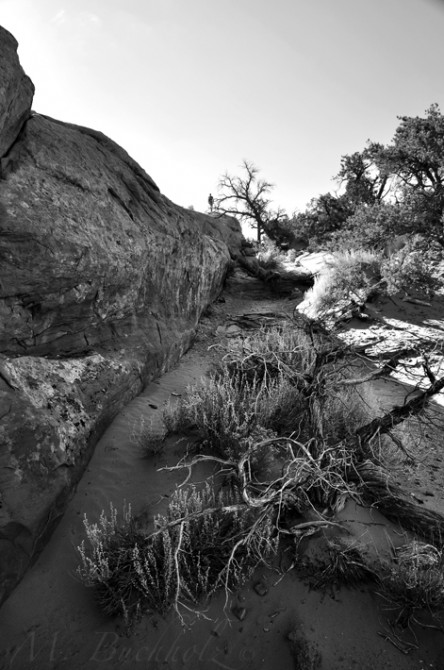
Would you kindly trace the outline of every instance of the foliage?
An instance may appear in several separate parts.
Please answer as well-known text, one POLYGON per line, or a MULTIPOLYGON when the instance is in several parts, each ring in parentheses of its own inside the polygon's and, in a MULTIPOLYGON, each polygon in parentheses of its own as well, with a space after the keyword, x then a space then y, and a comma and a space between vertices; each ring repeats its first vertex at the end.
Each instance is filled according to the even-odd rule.
POLYGON ((209 446, 224 457, 238 456, 246 447, 246 441, 250 434, 258 428, 272 428, 276 426, 283 405, 296 405, 299 396, 294 388, 286 384, 281 376, 270 380, 258 375, 234 371, 233 366, 225 362, 218 371, 210 376, 209 380, 202 384, 190 387, 186 396, 180 399, 176 407, 167 406, 165 410, 166 422, 170 430, 177 432, 182 426, 194 427, 202 439, 203 444, 209 446))
POLYGON ((379 202, 372 205, 359 205, 353 214, 346 221, 341 229, 334 232, 330 237, 329 246, 337 251, 346 247, 353 249, 377 249, 382 250, 389 239, 410 232, 415 229, 416 225, 412 218, 412 212, 401 206, 389 203, 379 202))
MULTIPOLYGON (((227 591, 236 588, 256 567, 276 554, 280 537, 291 537, 295 560, 300 539, 320 529, 340 525, 333 517, 349 498, 361 503, 376 480, 378 497, 399 516, 398 498, 394 492, 371 444, 390 431, 419 407, 422 411, 426 399, 443 388, 444 380, 433 381, 431 388, 369 423, 359 399, 358 385, 369 381, 369 376, 349 379, 348 349, 333 342, 319 326, 287 319, 246 337, 242 349, 227 350, 217 371, 199 387, 195 387, 167 414, 170 425, 195 426, 207 444, 209 453, 187 456, 167 470, 187 469, 190 477, 193 467, 200 462, 214 462, 225 476, 224 488, 217 492, 209 482, 202 490, 183 486, 172 495, 165 514, 155 517, 152 531, 126 511, 120 526, 113 506, 108 517, 103 512, 98 524, 90 524, 85 517, 86 541, 79 548, 81 559, 79 574, 86 585, 94 588, 99 603, 107 613, 123 615, 128 624, 145 612, 153 610, 164 613, 174 608, 180 617, 183 608, 192 609, 222 587, 227 591)), ((444 598, 442 550, 421 548, 397 553, 397 563, 384 572, 380 582, 384 597, 400 611, 407 624, 421 607, 427 607, 433 613, 443 607, 444 598)), ((358 547, 330 542, 328 563, 323 566, 322 583, 351 583, 374 577, 358 547)), ((346 275, 353 274, 353 263, 368 264, 368 282, 372 281, 373 255, 362 251, 336 265, 349 265, 346 275)), ((412 515, 410 500, 403 507, 412 515)))
POLYGON ((400 123, 395 133, 392 143, 386 147, 370 145, 370 151, 373 149, 375 163, 381 173, 393 175, 395 182, 393 188, 398 191, 405 187, 424 192, 433 192, 441 198, 444 181, 444 118, 437 104, 432 104, 425 112, 425 118, 404 116, 398 117, 400 123))
POLYGON ((269 195, 273 185, 258 178, 258 169, 246 160, 242 165, 244 176, 223 175, 219 183, 220 195, 216 202, 216 209, 221 214, 231 214, 251 224, 257 229, 259 242, 263 231, 280 246, 299 248, 306 246, 313 250, 328 247, 338 249, 346 247, 382 248, 389 237, 405 234, 423 233, 444 245, 444 117, 436 103, 426 110, 424 118, 401 116, 392 141, 387 146, 370 140, 364 150, 342 155, 339 172, 335 177, 339 192, 322 194, 312 199, 305 210, 290 217, 281 209, 272 210, 269 195))
POLYGON ((372 294, 381 281, 381 258, 373 252, 361 250, 353 250, 334 254, 328 264, 326 271, 316 278, 314 286, 306 294, 306 300, 310 302, 312 313, 322 317, 333 310, 352 301, 358 304, 365 302, 372 294))
POLYGON ((122 615, 129 625, 142 614, 152 610, 164 614, 174 606, 180 616, 180 606, 196 605, 222 587, 229 589, 235 588, 274 553, 277 547, 274 530, 267 515, 260 517, 255 510, 247 509, 234 491, 217 494, 208 482, 201 492, 194 487, 178 489, 173 494, 165 516, 159 515, 154 519, 154 530, 150 533, 138 526, 130 510, 125 510, 122 524, 118 525, 116 509, 111 505, 109 518, 103 511, 98 524, 91 524, 85 516, 84 522, 88 546, 83 542, 78 548, 82 560, 77 572, 86 586, 94 588, 99 606, 109 615, 122 615))
POLYGON ((304 212, 295 213, 292 218, 287 221, 287 227, 291 232, 291 236, 294 241, 303 241, 312 251, 326 243, 334 232, 341 229, 347 219, 353 212, 346 197, 340 196, 334 196, 329 192, 311 200, 307 208, 304 212))
POLYGON ((432 267, 428 261, 427 253, 421 249, 421 244, 415 246, 415 237, 408 240, 404 247, 386 258, 380 253, 358 249, 342 252, 335 252, 327 264, 327 269, 316 278, 314 285, 306 294, 306 299, 310 306, 310 316, 323 319, 330 318, 336 313, 341 314, 352 307, 361 305, 377 294, 384 295, 393 295, 401 291, 408 292, 417 292, 428 295, 440 286, 439 280, 434 277, 432 267))
POLYGON ((284 258, 282 253, 272 241, 266 239, 262 244, 260 249, 256 255, 256 258, 259 265, 263 270, 278 271, 283 271, 284 269, 283 264, 284 258))
POLYGON ((360 205, 371 205, 382 201, 387 190, 388 182, 388 178, 386 174, 380 174, 374 162, 374 155, 376 148, 381 146, 374 143, 369 147, 367 147, 364 151, 342 156, 341 161, 340 170, 336 178, 339 183, 344 186, 344 196, 351 210, 360 205))
MULTIPOLYGON (((322 418, 324 426, 323 432, 327 443, 331 445, 351 437, 360 427, 369 421, 369 417, 362 391, 360 393, 346 388, 337 388, 336 392, 329 392, 323 400, 322 409, 322 418)), ((335 382, 335 375, 332 375, 332 388, 334 388, 335 382)))
POLYGON ((444 243, 443 224, 444 198, 444 117, 434 103, 425 113, 425 118, 401 116, 391 144, 385 145, 370 141, 362 151, 342 156, 340 170, 336 177, 340 192, 334 195, 330 193, 321 195, 310 202, 306 210, 295 215, 287 224, 294 237, 304 237, 312 249, 328 246, 343 248, 344 244, 354 247, 382 247, 387 237, 406 233, 423 233, 444 243))
POLYGON ((302 376, 307 373, 313 364, 315 356, 309 335, 303 329, 296 327, 292 322, 285 322, 268 328, 263 327, 253 332, 249 337, 245 339, 242 352, 229 352, 224 358, 225 363, 231 369, 241 373, 251 379, 255 377, 267 382, 280 376, 284 376, 292 380, 297 376, 302 376))
POLYGON ((388 295, 392 295, 400 291, 424 293, 428 295, 439 287, 440 283, 433 275, 432 269, 427 260, 427 256, 420 250, 413 250, 411 244, 392 255, 384 261, 381 267, 383 277, 388 295))

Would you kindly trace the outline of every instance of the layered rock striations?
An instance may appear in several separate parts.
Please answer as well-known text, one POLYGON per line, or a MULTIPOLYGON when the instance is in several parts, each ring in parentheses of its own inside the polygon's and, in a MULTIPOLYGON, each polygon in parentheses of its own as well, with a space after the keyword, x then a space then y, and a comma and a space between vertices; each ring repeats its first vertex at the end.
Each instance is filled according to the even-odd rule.
POLYGON ((18 63, 16 40, 0 27, 0 148, 1 154, 0 215, 0 600, 6 597, 47 538, 87 462, 97 438, 119 409, 140 391, 147 382, 170 367, 190 344, 201 312, 219 294, 231 257, 239 249, 242 237, 238 223, 231 219, 217 219, 178 207, 161 194, 155 183, 121 147, 99 132, 65 123, 31 112, 33 85, 18 63))

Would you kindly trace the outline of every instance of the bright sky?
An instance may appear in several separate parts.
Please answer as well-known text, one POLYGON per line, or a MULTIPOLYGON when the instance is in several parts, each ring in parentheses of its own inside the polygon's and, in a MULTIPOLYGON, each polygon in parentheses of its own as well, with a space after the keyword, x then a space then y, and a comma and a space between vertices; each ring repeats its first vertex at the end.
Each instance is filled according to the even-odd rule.
POLYGON ((168 197, 179 204, 205 211, 210 190, 215 195, 218 178, 225 170, 236 173, 244 157, 259 167, 263 177, 276 185, 272 198, 289 212, 303 208, 312 197, 336 188, 331 179, 338 171, 341 155, 363 149, 367 139, 389 143, 397 126, 397 115, 420 116, 435 101, 444 109, 444 1, 435 0, 0 0, 0 23, 17 37, 21 64, 36 86, 33 110, 63 120, 101 130, 124 147, 138 161, 168 197))

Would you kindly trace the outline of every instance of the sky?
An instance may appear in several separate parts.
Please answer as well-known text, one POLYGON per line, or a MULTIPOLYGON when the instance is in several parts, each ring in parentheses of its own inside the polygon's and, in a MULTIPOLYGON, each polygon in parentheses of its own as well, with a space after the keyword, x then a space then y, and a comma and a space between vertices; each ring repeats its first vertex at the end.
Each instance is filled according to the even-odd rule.
POLYGON ((259 167, 261 177, 274 184, 272 200, 290 213, 303 210, 311 198, 338 188, 332 178, 338 172, 342 155, 363 149, 368 139, 388 143, 393 137, 400 115, 421 116, 434 101, 444 110, 444 0, 0 0, 0 24, 18 39, 20 62, 36 87, 33 110, 61 120, 98 129, 120 144, 136 159, 168 198, 183 206, 206 211, 208 194, 217 195, 217 184, 222 173, 241 174, 240 166, 244 158, 259 167))

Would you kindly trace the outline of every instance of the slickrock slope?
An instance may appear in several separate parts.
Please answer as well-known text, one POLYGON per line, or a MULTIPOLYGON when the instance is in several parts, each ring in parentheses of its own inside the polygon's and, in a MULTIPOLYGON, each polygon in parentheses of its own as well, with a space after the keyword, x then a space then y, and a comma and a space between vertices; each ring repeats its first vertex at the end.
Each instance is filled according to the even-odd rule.
POLYGON ((229 218, 219 220, 178 207, 162 195, 154 182, 123 149, 99 132, 65 123, 31 112, 33 85, 20 66, 13 36, 0 27, 0 150, 1 154, 0 213, 0 601, 6 597, 47 538, 85 466, 99 435, 117 412, 153 378, 172 366, 191 343, 200 314, 220 292, 230 259, 238 251, 242 237, 238 222, 229 218))

